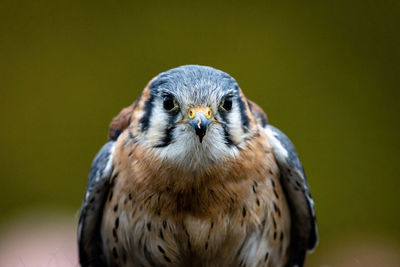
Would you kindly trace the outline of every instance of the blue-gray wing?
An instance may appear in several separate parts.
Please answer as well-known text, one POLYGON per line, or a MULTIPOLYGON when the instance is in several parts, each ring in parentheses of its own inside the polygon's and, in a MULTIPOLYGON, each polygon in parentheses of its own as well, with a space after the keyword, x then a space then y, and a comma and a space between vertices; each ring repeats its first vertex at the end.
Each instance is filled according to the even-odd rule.
POLYGON ((281 173, 280 179, 290 209, 291 219, 291 238, 289 262, 286 266, 303 266, 306 251, 312 251, 316 246, 318 241, 316 220, 315 216, 314 203, 311 196, 309 186, 302 166, 297 154, 294 146, 287 136, 278 129, 270 125, 266 125, 264 129, 272 146, 274 155, 281 173))
POLYGON ((102 241, 100 231, 103 209, 109 190, 110 179, 113 169, 112 158, 114 149, 115 141, 109 141, 103 146, 94 159, 90 170, 88 182, 85 195, 81 209, 78 227, 78 235, 79 259, 81 266, 107 266, 102 247, 102 241))

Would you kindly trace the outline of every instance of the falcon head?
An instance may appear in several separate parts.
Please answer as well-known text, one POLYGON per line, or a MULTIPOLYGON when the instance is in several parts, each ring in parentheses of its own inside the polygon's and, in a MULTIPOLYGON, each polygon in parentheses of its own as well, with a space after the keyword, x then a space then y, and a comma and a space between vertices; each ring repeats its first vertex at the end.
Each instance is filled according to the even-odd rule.
POLYGON ((151 80, 140 97, 132 107, 132 114, 130 118, 130 128, 131 134, 137 142, 153 150, 161 159, 166 160, 183 168, 194 170, 206 169, 229 158, 237 156, 241 149, 246 145, 246 141, 259 132, 250 108, 251 104, 243 95, 235 79, 226 73, 210 67, 194 65, 187 65, 163 72, 151 80))

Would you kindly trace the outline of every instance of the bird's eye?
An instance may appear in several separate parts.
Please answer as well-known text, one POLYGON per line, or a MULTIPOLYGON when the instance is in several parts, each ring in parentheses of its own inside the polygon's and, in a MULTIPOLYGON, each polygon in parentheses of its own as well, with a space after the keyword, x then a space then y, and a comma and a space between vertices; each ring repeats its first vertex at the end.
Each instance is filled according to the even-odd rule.
POLYGON ((171 111, 177 107, 176 103, 172 96, 164 96, 163 99, 163 106, 165 110, 170 111, 171 111))
POLYGON ((230 97, 228 97, 224 99, 221 103, 221 108, 226 111, 230 111, 232 108, 232 98, 230 97))

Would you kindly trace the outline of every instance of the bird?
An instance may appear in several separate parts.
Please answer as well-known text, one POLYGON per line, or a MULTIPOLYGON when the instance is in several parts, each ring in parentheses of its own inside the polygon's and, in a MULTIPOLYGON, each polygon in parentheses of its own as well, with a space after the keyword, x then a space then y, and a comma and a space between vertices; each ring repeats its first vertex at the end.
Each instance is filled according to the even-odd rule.
POLYGON ((318 242, 318 235, 314 204, 303 168, 293 144, 285 134, 270 124, 264 111, 257 104, 246 98, 236 80, 228 74, 212 67, 196 65, 184 65, 158 74, 149 82, 135 102, 121 111, 111 122, 107 141, 95 157, 91 166, 84 199, 81 207, 78 228, 79 263, 84 266, 303 266, 307 252, 313 252, 318 242))

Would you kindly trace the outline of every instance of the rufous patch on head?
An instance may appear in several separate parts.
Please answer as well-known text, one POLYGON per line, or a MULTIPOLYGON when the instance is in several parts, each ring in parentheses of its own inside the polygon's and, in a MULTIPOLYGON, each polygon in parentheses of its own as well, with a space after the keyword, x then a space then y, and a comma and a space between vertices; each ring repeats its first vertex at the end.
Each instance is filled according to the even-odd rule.
POLYGON ((109 140, 116 140, 118 137, 122 132, 122 131, 128 127, 131 121, 131 118, 135 104, 134 104, 122 109, 119 114, 115 117, 113 119, 110 124, 109 132, 108 137, 109 140))
POLYGON ((250 110, 256 119, 258 124, 262 125, 264 127, 267 123, 268 125, 268 118, 264 111, 263 111, 261 107, 252 101, 251 100, 247 100, 250 110))
POLYGON ((244 95, 241 89, 239 87, 239 93, 240 97, 242 100, 246 108, 246 111, 248 116, 252 123, 253 122, 254 124, 255 120, 255 119, 252 113, 251 112, 250 108, 248 104, 247 99, 244 95))
POLYGON ((137 113, 143 110, 144 104, 150 95, 150 85, 154 79, 154 77, 146 86, 143 91, 140 97, 131 105, 121 110, 119 114, 111 120, 108 137, 109 140, 116 140, 123 131, 128 128, 131 122, 134 122, 142 115, 137 113))

